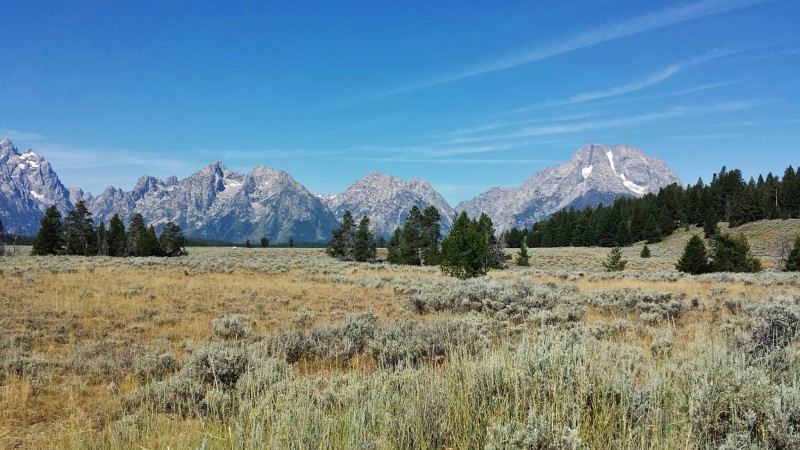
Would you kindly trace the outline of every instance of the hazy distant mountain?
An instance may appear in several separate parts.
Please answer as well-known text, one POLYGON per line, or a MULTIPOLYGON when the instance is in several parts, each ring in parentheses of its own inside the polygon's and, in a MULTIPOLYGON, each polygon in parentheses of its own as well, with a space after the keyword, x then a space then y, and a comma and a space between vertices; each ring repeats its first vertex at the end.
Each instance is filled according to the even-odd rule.
MULTIPOLYGON (((61 182, 49 163, 32 149, 21 154, 8 138, 0 142, 0 219, 8 230, 13 233, 28 235, 34 235, 38 231, 39 222, 45 211, 50 205, 56 205, 63 213, 72 207, 71 193, 61 182)), ((82 193, 74 197, 80 199, 82 193)))
POLYGON ((600 203, 607 205, 620 197, 639 197, 647 193, 657 193, 659 189, 673 183, 681 183, 678 178, 661 159, 648 156, 638 148, 622 145, 609 147, 601 145, 589 145, 579 149, 570 160, 555 167, 543 169, 529 178, 519 187, 510 189, 495 187, 471 200, 459 203, 454 210, 459 212, 466 211, 469 216, 474 217, 486 212, 491 218, 499 233, 514 227, 528 227, 560 210, 572 206, 579 210, 588 205, 595 206, 600 203))
POLYGON ((90 202, 90 208, 95 214, 95 219, 108 220, 117 212, 126 220, 136 212, 141 213, 149 224, 160 225, 170 221, 178 224, 189 237, 241 242, 247 239, 255 241, 266 235, 272 242, 285 242, 291 237, 297 242, 320 242, 330 239, 330 231, 338 225, 334 216, 315 196, 285 172, 259 166, 247 175, 228 170, 222 163, 217 162, 180 181, 173 177, 163 181, 155 177, 145 176, 140 178, 133 190, 128 192, 110 187, 90 202))
POLYGON ((434 190, 428 182, 415 178, 404 182, 399 177, 378 173, 372 173, 357 181, 340 194, 331 196, 319 196, 340 220, 345 211, 349 209, 357 222, 364 215, 368 216, 375 231, 387 237, 391 235, 395 228, 402 225, 407 217, 412 206, 416 205, 422 210, 431 205, 435 206, 440 211, 443 234, 449 232, 455 212, 438 192, 434 190))

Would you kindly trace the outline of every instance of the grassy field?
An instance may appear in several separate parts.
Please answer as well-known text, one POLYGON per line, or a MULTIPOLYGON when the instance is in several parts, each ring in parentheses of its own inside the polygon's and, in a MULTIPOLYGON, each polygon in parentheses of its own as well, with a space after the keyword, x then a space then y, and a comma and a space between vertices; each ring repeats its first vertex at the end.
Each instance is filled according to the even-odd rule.
POLYGON ((601 270, 608 248, 530 249, 532 268, 511 267, 477 280, 461 281, 443 277, 438 269, 336 262, 317 249, 190 248, 188 257, 168 259, 140 258, 29 257, 26 252, 0 260, 0 448, 448 448, 533 449, 610 448, 800 448, 800 274, 776 273, 778 239, 800 234, 799 221, 773 221, 740 226, 767 270, 759 274, 681 275, 673 267, 693 230, 678 232, 662 243, 651 245, 652 258, 639 258, 640 244, 622 250, 629 268, 610 274, 601 270))

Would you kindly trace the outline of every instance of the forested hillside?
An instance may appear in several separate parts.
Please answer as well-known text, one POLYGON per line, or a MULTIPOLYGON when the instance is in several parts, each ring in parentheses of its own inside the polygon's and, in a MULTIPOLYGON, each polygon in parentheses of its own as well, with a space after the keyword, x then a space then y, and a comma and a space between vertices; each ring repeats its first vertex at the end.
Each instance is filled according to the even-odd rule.
POLYGON ((724 166, 707 185, 700 179, 693 185, 682 187, 674 184, 661 189, 658 194, 648 194, 640 198, 620 198, 609 206, 600 205, 596 208, 588 207, 582 210, 563 210, 556 213, 547 220, 538 222, 530 229, 513 229, 503 234, 508 247, 519 247, 524 242, 530 247, 601 246, 627 245, 639 241, 657 242, 681 226, 695 225, 712 227, 719 221, 727 222, 733 227, 750 222, 765 219, 800 218, 800 174, 790 165, 781 177, 771 174, 744 181, 740 169, 728 171, 724 166))

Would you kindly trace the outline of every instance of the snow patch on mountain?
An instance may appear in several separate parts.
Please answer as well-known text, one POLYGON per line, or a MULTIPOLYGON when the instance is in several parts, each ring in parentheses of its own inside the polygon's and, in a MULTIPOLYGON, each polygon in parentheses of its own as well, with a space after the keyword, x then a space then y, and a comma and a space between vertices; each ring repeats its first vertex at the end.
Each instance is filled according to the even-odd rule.
POLYGON ((462 202, 454 208, 458 212, 465 211, 472 218, 486 212, 492 219, 499 233, 514 227, 528 227, 564 208, 574 207, 579 209, 588 205, 595 206, 600 203, 608 205, 621 196, 636 197, 649 193, 656 193, 660 188, 680 181, 662 160, 645 155, 639 148, 622 145, 610 147, 595 144, 578 149, 570 160, 553 168, 545 168, 530 177, 520 187, 508 189, 495 187, 471 200, 462 202))

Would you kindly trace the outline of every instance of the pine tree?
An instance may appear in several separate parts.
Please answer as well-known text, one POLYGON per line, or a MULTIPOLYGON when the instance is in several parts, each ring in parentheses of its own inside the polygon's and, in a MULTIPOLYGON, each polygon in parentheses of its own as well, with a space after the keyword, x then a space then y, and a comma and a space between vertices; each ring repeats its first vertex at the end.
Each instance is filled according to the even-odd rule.
POLYGON ((523 243, 520 248, 517 256, 516 263, 519 266, 526 267, 530 266, 529 257, 526 245, 523 243))
POLYGON ((697 235, 693 235, 684 248, 683 254, 676 265, 676 269, 681 272, 693 274, 701 274, 710 272, 711 268, 705 244, 702 238, 697 235))
POLYGON ((105 224, 102 220, 98 225, 97 232, 97 256, 108 256, 109 254, 108 235, 105 224))
POLYGON ((628 261, 623 259, 621 254, 621 250, 619 246, 615 246, 608 254, 605 262, 603 262, 603 266, 605 267, 606 271, 621 271, 625 269, 627 262, 628 261))
POLYGON ((436 206, 430 205, 422 212, 422 225, 421 230, 422 238, 421 242, 422 264, 432 266, 439 264, 440 254, 439 245, 442 239, 441 230, 441 216, 436 206))
POLYGON ((713 206, 709 205, 705 217, 703 224, 704 234, 705 238, 709 239, 718 234, 719 233, 718 222, 718 218, 714 210, 713 206))
POLYGON ((720 234, 714 235, 714 257, 712 263, 712 268, 714 272, 743 272, 750 273, 762 271, 761 263, 752 254, 746 238, 742 233, 735 237, 728 234, 720 234))
POLYGON ((491 218, 483 212, 477 221, 473 225, 483 237, 486 251, 484 259, 484 274, 490 269, 499 269, 503 268, 507 259, 504 250, 504 241, 496 239, 495 232, 491 218))
POLYGON ((640 253, 640 257, 643 258, 648 258, 651 256, 651 252, 647 244, 645 244, 642 249, 640 253))
POLYGON ((800 235, 795 240, 792 248, 788 255, 785 266, 785 271, 800 271, 800 235))
POLYGON ((293 248, 294 246, 294 240, 292 236, 290 236, 287 241, 287 244, 289 248, 293 248))
POLYGON ((403 260, 400 254, 399 248, 401 239, 402 231, 400 227, 396 227, 388 243, 387 248, 387 262, 391 264, 403 264, 403 260))
POLYGON ((376 253, 376 246, 374 236, 369 228, 370 222, 369 218, 365 215, 361 219, 355 233, 353 251, 353 258, 355 261, 362 262, 371 261, 375 259, 376 253))
POLYGON ((245 247, 247 248, 251 248, 252 246, 252 245, 249 239, 246 239, 245 243, 245 247))
POLYGON ((154 227, 155 226, 151 225, 147 229, 147 231, 143 245, 142 252, 142 256, 164 256, 154 227))
POLYGON ((486 240, 476 221, 471 221, 463 211, 454 222, 449 235, 443 240, 440 263, 443 273, 463 279, 479 276, 486 274, 487 247, 486 240))
POLYGON ((109 223, 108 236, 108 252, 109 256, 113 256, 120 257, 125 255, 125 252, 127 240, 127 236, 124 224, 119 215, 115 213, 109 223))
POLYGON ((147 241, 148 239, 148 230, 143 217, 140 213, 136 213, 132 218, 128 229, 126 245, 124 252, 124 256, 149 256, 148 251, 149 246, 147 241))
POLYGON ((62 232, 64 245, 63 254, 89 256, 97 253, 96 244, 96 233, 93 225, 92 214, 86 206, 84 201, 81 200, 76 203, 73 209, 68 212, 62 224, 62 232))
MULTIPOLYGON (((343 215, 342 225, 332 231, 332 240, 327 244, 326 253, 339 259, 348 261, 353 259, 353 247, 355 238, 356 226, 350 211, 346 210, 343 215)), ((290 237, 290 248, 294 242, 290 237)))
POLYGON ((172 222, 168 222, 165 226, 159 239, 160 247, 164 256, 171 257, 182 256, 187 254, 185 248, 185 239, 181 231, 180 227, 172 222))
POLYGON ((31 255, 52 255, 57 254, 63 249, 62 235, 61 228, 62 230, 61 214, 54 204, 46 210, 45 214, 40 223, 40 228, 34 241, 31 255))
POLYGON ((261 237, 260 240, 260 244, 262 248, 267 248, 269 245, 269 239, 266 237, 261 237))

